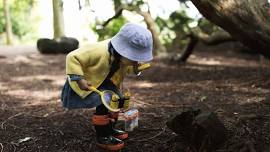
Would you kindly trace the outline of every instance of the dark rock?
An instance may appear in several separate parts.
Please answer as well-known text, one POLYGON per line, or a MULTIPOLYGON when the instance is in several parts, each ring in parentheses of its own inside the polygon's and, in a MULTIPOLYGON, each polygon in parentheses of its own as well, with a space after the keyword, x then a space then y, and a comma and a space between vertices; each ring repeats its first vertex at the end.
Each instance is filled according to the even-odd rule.
POLYGON ((167 122, 167 126, 173 131, 184 139, 185 143, 189 146, 198 151, 201 150, 212 151, 218 148, 223 145, 223 144, 226 140, 226 129, 222 122, 218 119, 217 115, 212 112, 201 112, 201 110, 197 109, 189 108, 191 109, 186 110, 178 115, 177 115, 167 122))
POLYGON ((61 53, 66 54, 78 48, 79 46, 79 41, 77 39, 69 37, 61 37, 60 39, 56 40, 52 39, 42 38, 37 41, 37 47, 39 51, 43 54, 57 54, 61 53))

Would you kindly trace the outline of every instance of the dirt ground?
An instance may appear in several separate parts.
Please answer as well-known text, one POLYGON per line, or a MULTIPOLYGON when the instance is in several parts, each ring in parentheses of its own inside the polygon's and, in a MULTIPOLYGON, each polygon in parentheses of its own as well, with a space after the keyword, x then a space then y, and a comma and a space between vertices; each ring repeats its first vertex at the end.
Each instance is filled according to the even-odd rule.
MULTIPOLYGON (((193 106, 204 111, 215 111, 226 126, 232 133, 226 144, 217 151, 221 152, 225 151, 240 152, 239 143, 248 146, 253 147, 258 152, 270 152, 270 146, 270 61, 264 59, 257 55, 251 55, 228 52, 197 51, 190 59, 187 64, 170 63, 165 60, 154 60, 152 68, 144 72, 142 76, 138 77, 131 76, 126 79, 124 87, 129 88, 133 95, 132 100, 140 112, 139 127, 130 133, 130 138, 126 140, 123 152, 175 152, 188 151, 184 144, 176 138, 175 134, 167 128, 165 122, 175 114, 180 113, 186 107, 193 106)), ((104 151, 95 146, 95 135, 90 120, 95 109, 66 110, 61 106, 60 94, 65 78, 65 55, 48 55, 32 54, 32 55, 4 58, 0 58, 0 148, 0 152, 11 152, 15 151, 24 152, 100 152, 104 151)))

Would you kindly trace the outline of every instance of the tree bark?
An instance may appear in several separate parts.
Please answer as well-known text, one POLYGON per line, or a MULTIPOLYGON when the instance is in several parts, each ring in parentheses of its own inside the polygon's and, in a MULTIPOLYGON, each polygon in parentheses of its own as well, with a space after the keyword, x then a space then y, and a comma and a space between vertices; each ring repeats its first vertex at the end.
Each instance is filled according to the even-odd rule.
POLYGON ((13 40, 12 35, 13 35, 12 30, 12 25, 10 17, 9 4, 8 0, 3 0, 4 14, 5 22, 6 38, 6 43, 7 45, 11 45, 13 44, 13 40))
POLYGON ((191 0, 200 12, 205 17, 212 22, 221 27, 232 35, 236 39, 243 43, 245 45, 252 49, 256 50, 266 56, 270 58, 270 3, 266 0, 191 0))
POLYGON ((122 8, 122 4, 121 0, 113 0, 114 4, 114 9, 115 13, 118 12, 119 9, 122 8))
POLYGON ((193 31, 192 36, 196 38, 203 43, 207 45, 215 45, 223 43, 232 41, 236 41, 230 34, 222 30, 223 31, 218 31, 213 33, 210 35, 201 31, 198 32, 194 32, 193 31))
POLYGON ((62 0, 52 0, 53 4, 53 18, 54 34, 54 39, 55 39, 65 36, 64 27, 63 9, 63 4, 62 0))
POLYGON ((193 36, 194 35, 190 35, 189 39, 190 37, 190 39, 188 43, 182 52, 178 60, 178 62, 182 62, 180 63, 186 62, 189 57, 192 53, 194 48, 197 44, 198 42, 198 38, 193 36))

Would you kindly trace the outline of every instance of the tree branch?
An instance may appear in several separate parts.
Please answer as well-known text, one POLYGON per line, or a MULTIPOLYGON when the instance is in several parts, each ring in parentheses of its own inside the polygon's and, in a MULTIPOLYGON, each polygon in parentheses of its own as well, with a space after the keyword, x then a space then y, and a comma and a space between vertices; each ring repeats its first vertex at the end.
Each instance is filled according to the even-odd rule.
POLYGON ((216 45, 222 43, 233 41, 236 41, 228 32, 222 31, 215 32, 210 35, 201 31, 199 32, 196 31, 195 33, 194 30, 191 34, 196 38, 203 43, 207 45, 216 45))
POLYGON ((102 25, 103 28, 107 26, 111 21, 117 18, 122 15, 122 11, 124 10, 123 6, 120 6, 116 11, 114 16, 105 21, 102 25))
POLYGON ((193 52, 194 49, 198 42, 201 42, 207 45, 215 45, 231 41, 236 41, 230 34, 224 31, 220 31, 213 33, 210 35, 205 33, 201 31, 193 31, 187 36, 190 39, 188 43, 184 49, 181 53, 181 54, 176 60, 176 61, 181 62, 186 62, 189 57, 193 52))
POLYGON ((136 9, 136 7, 134 7, 131 5, 125 5, 121 4, 119 8, 115 11, 115 15, 110 18, 103 23, 102 22, 102 26, 103 28, 107 26, 112 20, 116 19, 122 15, 123 10, 134 11, 139 12, 139 9, 136 9))

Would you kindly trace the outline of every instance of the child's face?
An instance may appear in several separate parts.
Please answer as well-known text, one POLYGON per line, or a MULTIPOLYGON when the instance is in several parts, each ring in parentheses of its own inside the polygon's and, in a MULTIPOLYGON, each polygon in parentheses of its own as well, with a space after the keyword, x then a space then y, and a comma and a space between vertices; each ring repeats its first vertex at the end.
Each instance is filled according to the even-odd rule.
POLYGON ((121 64, 128 66, 133 66, 138 64, 138 62, 137 61, 133 61, 128 59, 124 57, 122 57, 121 60, 121 64))

